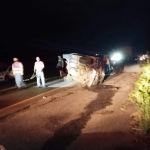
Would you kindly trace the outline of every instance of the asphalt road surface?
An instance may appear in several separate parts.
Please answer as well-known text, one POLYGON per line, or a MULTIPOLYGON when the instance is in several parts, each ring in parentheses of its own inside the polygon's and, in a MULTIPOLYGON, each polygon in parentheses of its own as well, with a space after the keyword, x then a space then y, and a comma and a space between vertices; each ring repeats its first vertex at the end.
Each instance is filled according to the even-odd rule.
MULTIPOLYGON (((40 99, 33 104, 18 113, 12 115, 8 117, 1 119, 0 126, 0 139, 1 143, 6 149, 19 150, 79 150, 84 149, 93 150, 110 150, 133 149, 132 147, 134 143, 132 142, 140 141, 136 139, 137 135, 133 135, 129 128, 132 128, 130 115, 135 112, 135 109, 131 103, 128 103, 128 107, 124 107, 127 101, 129 92, 133 89, 133 85, 139 76, 137 69, 140 69, 138 65, 133 65, 133 67, 129 66, 125 68, 125 72, 113 78, 108 78, 103 84, 98 87, 89 89, 78 86, 71 88, 64 89, 59 94, 58 90, 57 93, 53 95, 47 95, 47 99, 40 99), (126 72, 129 70, 131 72, 126 72)), ((54 89, 56 87, 55 91, 59 84, 55 85, 54 89)), ((142 150, 144 146, 140 143, 141 148, 142 146, 142 150)), ((0 109, 0 114, 2 112, 0 109)))
POLYGON ((34 86, 32 85, 28 85, 28 87, 23 89, 19 90, 16 88, 8 90, 4 91, 6 90, 0 92, 0 109, 4 108, 19 102, 29 99, 29 98, 37 96, 43 93, 45 93, 52 90, 62 87, 70 83, 71 82, 70 80, 66 81, 64 81, 64 79, 58 77, 54 79, 53 80, 46 83, 47 85, 47 87, 45 88, 38 88, 35 84, 34 86))
POLYGON ((141 72, 140 64, 136 63, 132 64, 129 64, 125 66, 125 71, 128 72, 136 72, 134 71, 138 72, 141 72))
MULTIPOLYGON (((15 80, 13 79, 11 79, 7 82, 5 82, 1 81, 0 84, 0 91, 4 90, 5 89, 9 89, 14 88, 15 84, 15 80)), ((52 78, 56 76, 59 76, 59 74, 58 70, 54 70, 53 68, 53 70, 45 72, 44 71, 45 75, 46 80, 47 79, 52 78)), ((30 74, 32 73, 28 74, 25 76, 24 75, 24 79, 29 79, 32 75, 34 73, 30 74)), ((28 84, 29 83, 36 82, 36 78, 35 78, 31 80, 26 82, 28 84)))
MULTIPOLYGON (((0 93, 0 110, 1 110, 10 106, 18 103, 24 101, 33 97, 33 98, 43 93, 45 93, 52 90, 65 86, 69 84, 71 84, 72 81, 65 81, 62 79, 57 77, 52 79, 54 81, 51 81, 47 82, 47 88, 38 88, 36 85, 36 83, 32 83, 28 85, 28 88, 20 90, 18 90, 15 88, 8 90, 1 90, 0 93)), ((132 65, 125 66, 125 72, 131 72, 135 70, 138 72, 140 71, 140 69, 139 64, 130 64, 132 65)), ((112 75, 105 80, 110 80, 114 77, 112 75)), ((115 74, 114 76, 116 76, 115 74)))

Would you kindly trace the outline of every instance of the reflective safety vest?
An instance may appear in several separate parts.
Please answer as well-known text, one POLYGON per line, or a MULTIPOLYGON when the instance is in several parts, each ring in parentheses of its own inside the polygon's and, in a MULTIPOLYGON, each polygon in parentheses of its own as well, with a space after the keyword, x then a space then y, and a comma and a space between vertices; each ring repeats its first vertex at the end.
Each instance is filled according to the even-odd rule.
POLYGON ((14 62, 12 65, 12 67, 13 75, 18 74, 19 74, 23 75, 23 66, 21 62, 14 62))

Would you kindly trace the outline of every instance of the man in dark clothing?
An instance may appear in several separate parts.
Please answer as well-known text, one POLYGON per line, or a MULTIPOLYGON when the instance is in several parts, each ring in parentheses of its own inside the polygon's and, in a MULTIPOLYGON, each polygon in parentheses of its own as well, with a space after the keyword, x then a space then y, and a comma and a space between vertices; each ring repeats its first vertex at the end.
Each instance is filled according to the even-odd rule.
POLYGON ((103 61, 105 65, 105 69, 106 73, 109 73, 110 67, 110 63, 109 59, 106 55, 103 57, 103 61))
POLYGON ((63 77, 64 75, 64 61, 62 57, 60 56, 58 56, 58 62, 56 66, 57 69, 58 67, 60 74, 60 76, 63 77))

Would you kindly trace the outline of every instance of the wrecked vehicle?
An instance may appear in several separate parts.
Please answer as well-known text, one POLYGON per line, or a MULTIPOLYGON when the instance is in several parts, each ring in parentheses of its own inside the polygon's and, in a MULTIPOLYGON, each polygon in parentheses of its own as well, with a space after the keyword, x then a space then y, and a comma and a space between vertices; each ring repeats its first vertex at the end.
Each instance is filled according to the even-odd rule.
POLYGON ((98 85, 98 84, 103 82, 105 75, 105 69, 103 61, 98 57, 94 56, 83 55, 74 53, 70 54, 63 54, 63 59, 67 60, 66 61, 66 64, 67 74, 66 78, 71 78, 71 79, 81 83, 85 88, 85 86, 90 87, 94 85, 98 85))

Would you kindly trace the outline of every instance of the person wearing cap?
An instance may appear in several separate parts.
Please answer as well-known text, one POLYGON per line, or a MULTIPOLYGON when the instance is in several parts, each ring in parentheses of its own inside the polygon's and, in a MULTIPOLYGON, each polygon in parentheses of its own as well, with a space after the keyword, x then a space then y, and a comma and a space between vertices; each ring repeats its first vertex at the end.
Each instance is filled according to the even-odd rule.
POLYGON ((23 68, 23 64, 20 62, 19 62, 18 58, 13 58, 14 63, 12 65, 12 72, 14 76, 16 84, 19 90, 20 89, 23 87, 26 87, 26 85, 23 81, 23 70, 24 72, 23 68))
POLYGON ((45 67, 43 61, 41 61, 39 57, 36 57, 36 61, 34 65, 34 72, 36 72, 37 81, 37 85, 40 89, 41 87, 41 86, 40 79, 42 83, 42 87, 46 87, 45 83, 45 79, 43 70, 45 67))

